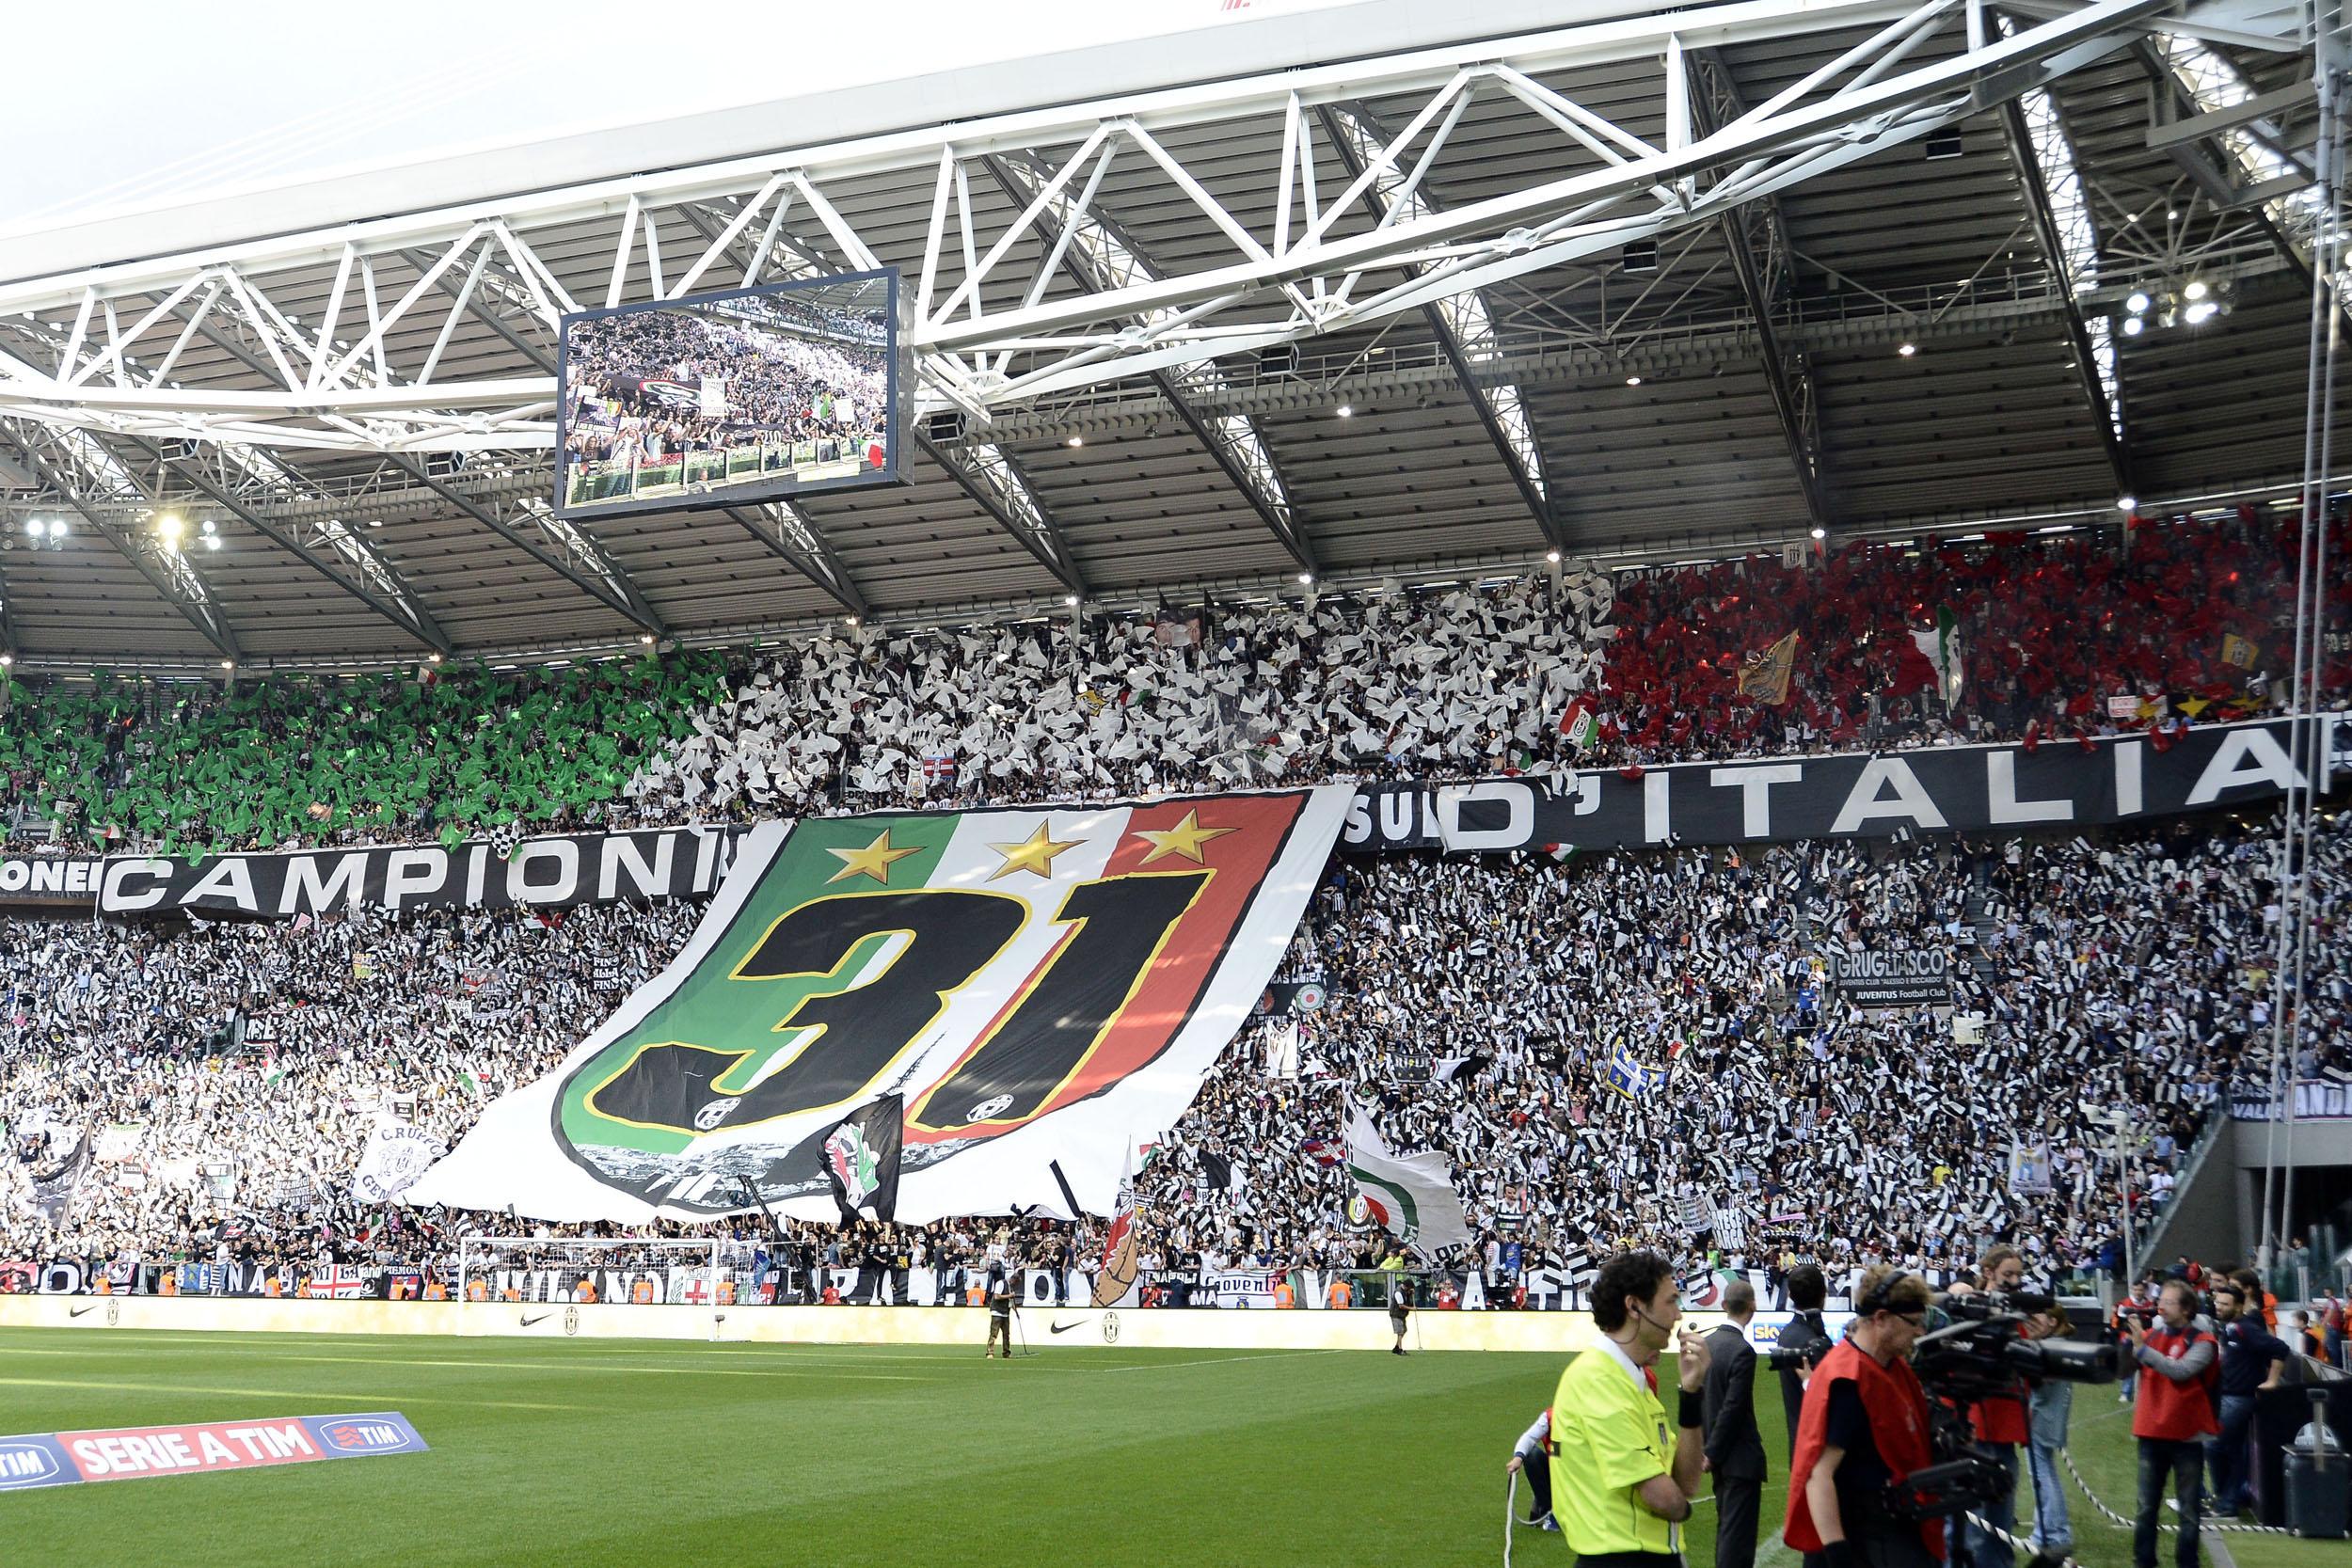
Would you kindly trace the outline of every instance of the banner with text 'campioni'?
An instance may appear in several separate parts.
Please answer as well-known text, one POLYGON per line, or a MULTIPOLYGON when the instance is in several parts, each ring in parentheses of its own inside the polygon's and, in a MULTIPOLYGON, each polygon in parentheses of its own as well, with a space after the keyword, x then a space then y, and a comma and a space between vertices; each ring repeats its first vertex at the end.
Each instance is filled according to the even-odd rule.
POLYGON ((834 1208, 819 1155, 823 1135, 856 1106, 891 1092, 905 1099, 899 1220, 1067 1207, 1047 1164, 1057 1159, 1080 1204, 1097 1213, 1111 1208, 1131 1135, 1172 1126, 1271 978, 1335 841, 1354 791, 1332 786, 1071 808, 877 815, 758 826, 739 842, 734 867, 684 954, 545 1078, 502 1099, 405 1197, 552 1220, 696 1218, 770 1204, 781 1214, 827 1219, 834 1208))

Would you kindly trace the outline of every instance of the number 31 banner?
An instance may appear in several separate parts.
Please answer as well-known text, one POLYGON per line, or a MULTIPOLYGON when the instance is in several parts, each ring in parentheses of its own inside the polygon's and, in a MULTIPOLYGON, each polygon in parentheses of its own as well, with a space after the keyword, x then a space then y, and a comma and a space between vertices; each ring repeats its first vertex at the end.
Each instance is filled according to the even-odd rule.
POLYGON ((831 1219, 835 1210, 820 1159, 823 1135, 860 1104, 897 1092, 905 1103, 898 1220, 1068 1208, 1049 1163, 1057 1163, 1083 1208, 1109 1212, 1131 1138, 1172 1126, 1269 983, 1331 851, 1355 791, 1339 785, 1137 804, 868 816, 765 824, 750 832, 688 948, 548 1075, 492 1103, 473 1132, 405 1195, 406 1202, 504 1211, 548 1221, 697 1219, 770 1205, 782 1215, 831 1219))

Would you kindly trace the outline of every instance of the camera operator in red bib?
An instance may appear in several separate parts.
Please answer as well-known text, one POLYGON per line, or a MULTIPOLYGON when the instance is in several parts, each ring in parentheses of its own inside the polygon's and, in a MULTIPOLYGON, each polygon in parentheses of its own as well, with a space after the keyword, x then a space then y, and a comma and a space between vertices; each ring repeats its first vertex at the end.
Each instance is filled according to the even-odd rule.
POLYGON ((1813 1373, 1805 1387, 1792 1466, 1785 1542, 1798 1552, 1821 1555, 1829 1568, 1928 1568, 1945 1557, 1942 1520, 1906 1521, 1894 1517, 1887 1507, 1887 1488, 1933 1461, 1927 1397, 1908 1360, 1931 1304, 1925 1280, 1883 1264, 1865 1273, 1855 1303, 1856 1322, 1813 1373))

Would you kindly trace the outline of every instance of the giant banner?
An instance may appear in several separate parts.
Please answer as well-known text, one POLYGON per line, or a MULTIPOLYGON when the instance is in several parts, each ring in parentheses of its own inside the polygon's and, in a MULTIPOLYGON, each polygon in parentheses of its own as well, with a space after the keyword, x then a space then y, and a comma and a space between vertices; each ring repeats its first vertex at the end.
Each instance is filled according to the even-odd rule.
POLYGON ((868 816, 759 825, 740 841, 735 866, 683 954, 548 1076, 494 1102, 456 1149, 405 1195, 412 1204, 443 1203, 558 1221, 696 1219, 769 1203, 796 1217, 831 1218, 834 1201, 818 1159, 822 1136, 853 1108, 889 1093, 904 1096, 900 1222, 1027 1209, 1068 1217, 1058 1172, 1089 1212, 1109 1212, 1132 1135, 1172 1124, 1266 988, 1334 844, 1353 792, 1347 785, 1191 798, 1163 803, 868 816))
MULTIPOLYGON (((2217 807, 2259 805, 2310 785, 2309 769, 2290 759, 2292 721, 2281 719, 2193 728, 2158 742, 2146 735, 2090 741, 2048 740, 2030 751, 2021 745, 1961 747, 1581 772, 1556 780, 1500 779, 1455 785, 1382 784, 1364 787, 1353 805, 1340 847, 1363 854, 1425 847, 1474 853, 1551 848, 1597 851, 1837 837, 1885 837, 1900 832, 2051 831, 2122 822, 2217 807)), ((2344 714, 2325 718, 2330 737, 2342 735, 2344 714)), ((2341 768, 2332 737, 2328 758, 2341 768)))
POLYGON ((203 916, 284 919, 337 913, 358 906, 400 911, 458 908, 562 908, 582 903, 677 897, 708 893, 721 882, 737 828, 690 827, 663 830, 530 838, 516 843, 503 859, 489 842, 207 856, 180 860, 129 856, 108 859, 97 887, 100 912, 117 916, 183 912, 203 916))

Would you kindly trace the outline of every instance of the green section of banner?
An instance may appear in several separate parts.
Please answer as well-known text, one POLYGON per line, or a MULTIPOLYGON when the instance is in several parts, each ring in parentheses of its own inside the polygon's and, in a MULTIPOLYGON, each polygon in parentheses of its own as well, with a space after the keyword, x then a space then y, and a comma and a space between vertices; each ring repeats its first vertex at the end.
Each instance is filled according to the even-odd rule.
POLYGON ((627 1148, 656 1153, 677 1153, 693 1144, 695 1135, 665 1127, 641 1126, 599 1113, 587 1103, 596 1091, 620 1075, 646 1046, 680 1042, 714 1052, 749 1053, 713 1085, 718 1093, 742 1088, 799 1031, 779 1035, 776 1026, 808 997, 848 990, 866 965, 894 939, 885 932, 862 938, 832 972, 760 979, 737 976, 783 917, 812 899, 924 887, 961 817, 943 815, 804 820, 797 824, 759 882, 716 942, 672 995, 566 1079, 558 1106, 564 1133, 575 1144, 627 1148), (886 876, 886 882, 856 867, 870 864, 886 876))

